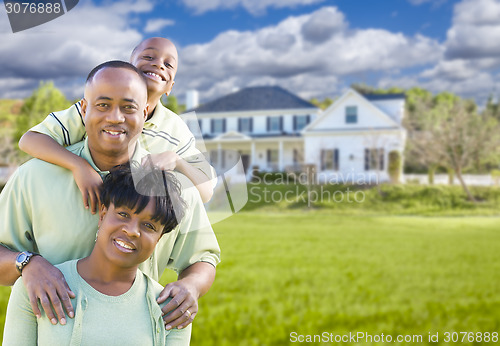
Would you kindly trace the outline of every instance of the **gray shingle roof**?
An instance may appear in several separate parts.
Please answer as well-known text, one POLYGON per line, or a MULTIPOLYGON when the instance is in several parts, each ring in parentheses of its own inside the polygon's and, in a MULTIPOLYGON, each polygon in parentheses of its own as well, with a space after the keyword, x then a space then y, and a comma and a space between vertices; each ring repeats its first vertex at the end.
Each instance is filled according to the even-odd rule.
POLYGON ((286 90, 277 86, 262 86, 260 87, 248 87, 201 105, 191 110, 199 113, 222 112, 241 111, 264 110, 288 109, 307 108, 317 109, 317 107, 311 103, 302 99, 286 90))

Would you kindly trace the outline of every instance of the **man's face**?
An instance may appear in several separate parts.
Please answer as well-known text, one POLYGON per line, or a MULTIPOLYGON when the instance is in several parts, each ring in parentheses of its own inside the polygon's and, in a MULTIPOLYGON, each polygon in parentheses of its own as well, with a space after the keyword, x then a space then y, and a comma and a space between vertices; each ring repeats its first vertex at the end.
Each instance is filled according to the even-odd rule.
POLYGON ((135 72, 124 68, 105 68, 96 73, 93 79, 86 86, 82 109, 85 114, 85 125, 90 148, 93 152, 108 156, 122 154, 128 151, 128 146, 141 133, 147 114, 147 92, 143 81, 135 72))
POLYGON ((178 58, 177 51, 173 43, 166 39, 162 38, 151 38, 142 42, 132 54, 130 62, 142 72, 143 72, 147 80, 149 96, 160 96, 163 94, 169 94, 173 86, 175 76, 177 69, 178 58))

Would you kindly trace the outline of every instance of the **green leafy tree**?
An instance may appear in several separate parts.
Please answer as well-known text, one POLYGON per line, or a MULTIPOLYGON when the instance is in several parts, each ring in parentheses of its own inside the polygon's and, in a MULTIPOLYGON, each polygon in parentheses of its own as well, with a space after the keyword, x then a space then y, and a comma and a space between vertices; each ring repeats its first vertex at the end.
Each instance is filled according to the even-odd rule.
POLYGON ((320 102, 317 98, 313 98, 309 101, 313 104, 323 110, 324 110, 330 106, 334 101, 333 99, 327 97, 321 101, 320 102))
POLYGON ((499 120, 500 120, 500 105, 498 101, 493 99, 495 98, 491 94, 489 98, 488 98, 486 106, 483 112, 483 115, 490 116, 491 116, 499 120))
POLYGON ((167 98, 166 104, 164 101, 164 106, 172 111, 177 114, 181 114, 186 110, 186 106, 182 104, 180 106, 178 103, 177 98, 173 95, 169 95, 167 98))
POLYGON ((32 127, 42 121, 46 116, 52 112, 62 110, 69 107, 72 104, 65 98, 64 94, 53 85, 53 82, 49 81, 50 82, 41 82, 39 86, 30 97, 27 98, 21 108, 20 113, 16 118, 16 129, 14 137, 15 141, 19 141, 22 135, 32 127))
POLYGON ((496 119, 490 116, 479 115, 474 102, 461 99, 457 96, 449 93, 441 93, 434 98, 432 103, 427 105, 419 104, 418 108, 421 113, 411 121, 406 122, 411 144, 408 149, 413 156, 428 167, 440 166, 453 171, 464 190, 470 200, 475 200, 463 178, 463 171, 472 168, 478 163, 492 162, 498 159, 500 139, 498 135, 498 123, 496 119))

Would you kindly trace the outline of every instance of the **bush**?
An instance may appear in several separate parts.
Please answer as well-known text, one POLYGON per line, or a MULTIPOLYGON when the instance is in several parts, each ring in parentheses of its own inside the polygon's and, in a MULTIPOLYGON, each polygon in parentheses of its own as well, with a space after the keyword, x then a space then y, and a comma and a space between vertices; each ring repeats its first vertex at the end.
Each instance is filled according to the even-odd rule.
POLYGON ((388 172, 392 183, 399 183, 401 174, 402 162, 401 154, 400 152, 395 150, 388 153, 389 157, 388 158, 389 161, 388 166, 388 172))
POLYGON ((399 185, 383 184, 378 186, 336 185, 332 184, 324 185, 316 185, 309 187, 299 184, 249 184, 249 200, 243 211, 266 210, 270 211, 293 210, 300 209, 309 210, 313 209, 346 214, 358 214, 411 215, 500 215, 500 188, 482 187, 471 187, 471 192, 479 202, 475 203, 468 200, 466 195, 460 186, 432 185, 399 185))

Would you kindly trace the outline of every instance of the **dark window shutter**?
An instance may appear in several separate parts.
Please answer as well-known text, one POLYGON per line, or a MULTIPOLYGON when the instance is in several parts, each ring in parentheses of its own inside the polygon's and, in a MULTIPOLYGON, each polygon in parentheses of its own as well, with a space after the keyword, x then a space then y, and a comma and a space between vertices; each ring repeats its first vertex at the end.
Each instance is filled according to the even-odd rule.
POLYGON ((384 170, 384 150, 385 149, 381 148, 379 150, 380 155, 379 153, 379 162, 380 160, 379 168, 380 170, 384 170))
POLYGON ((223 128, 222 132, 225 133, 226 131, 226 119, 223 119, 223 128))
POLYGON ((267 163, 269 164, 271 161, 271 150, 269 149, 267 149, 267 163))
POLYGON ((280 116, 279 121, 280 119, 279 124, 279 131, 283 131, 283 116, 280 116))
POLYGON ((271 131, 270 130, 270 117, 267 117, 267 126, 266 124, 267 132, 271 131))
POLYGON ((310 123, 311 117, 310 115, 307 115, 306 120, 306 125, 308 125, 310 123))
POLYGON ((365 148, 365 171, 368 171, 370 168, 370 150, 365 148))
POLYGON ((250 118, 250 132, 253 132, 253 118, 250 118))
POLYGON ((339 170, 339 149, 334 149, 334 154, 333 152, 334 156, 333 158, 334 166, 334 170, 339 170))
POLYGON ((242 132, 242 119, 240 118, 238 118, 238 132, 242 132))
POLYGON ((211 119, 211 125, 210 132, 213 133, 214 133, 214 125, 215 119, 211 119))
POLYGON ((293 130, 296 131, 297 131, 297 117, 295 114, 293 117, 293 130))
POLYGON ((325 150, 322 149, 320 153, 320 162, 321 170, 324 170, 325 168, 325 164, 324 160, 325 150))

